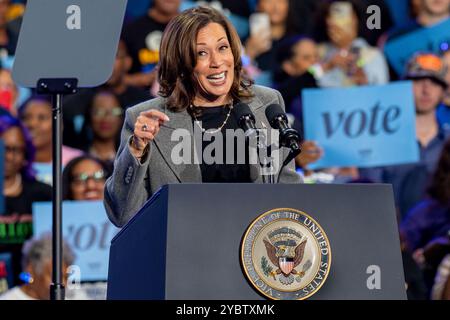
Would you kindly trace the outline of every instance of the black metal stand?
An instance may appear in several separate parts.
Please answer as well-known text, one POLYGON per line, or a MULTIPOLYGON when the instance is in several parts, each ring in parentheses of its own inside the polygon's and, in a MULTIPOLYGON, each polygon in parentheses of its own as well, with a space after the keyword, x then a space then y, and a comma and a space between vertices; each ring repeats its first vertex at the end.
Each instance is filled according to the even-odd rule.
POLYGON ((275 184, 275 176, 273 172, 273 162, 271 152, 273 146, 266 143, 267 138, 262 130, 256 129, 257 133, 257 145, 258 155, 259 159, 258 159, 261 169, 262 176, 262 180, 264 184, 275 184), (264 157, 261 159, 259 152, 264 152, 264 157), (268 170, 271 174, 265 174, 268 170))
POLYGON ((301 153, 301 150, 298 144, 294 146, 291 146, 291 148, 290 152, 287 157, 284 161, 280 169, 280 173, 278 177, 277 183, 279 183, 281 175, 281 172, 288 163, 294 159, 295 159, 296 156, 301 153))
POLYGON ((65 300, 65 290, 63 282, 62 257, 63 257, 62 247, 62 153, 62 101, 63 95, 72 94, 76 92, 77 88, 78 80, 73 78, 66 79, 39 79, 37 86, 37 93, 42 94, 51 95, 53 107, 52 112, 52 128, 53 142, 52 149, 53 153, 52 158, 52 177, 53 181, 52 196, 52 215, 53 219, 52 232, 52 283, 50 287, 50 300, 65 300))

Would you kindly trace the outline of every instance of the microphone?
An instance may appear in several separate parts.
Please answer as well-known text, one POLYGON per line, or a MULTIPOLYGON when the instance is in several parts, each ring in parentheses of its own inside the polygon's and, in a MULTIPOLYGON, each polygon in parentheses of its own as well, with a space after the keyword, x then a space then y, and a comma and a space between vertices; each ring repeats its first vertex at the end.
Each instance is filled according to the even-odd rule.
POLYGON ((278 104, 271 104, 266 108, 265 113, 268 120, 271 126, 276 129, 280 130, 280 144, 285 147, 290 148, 294 155, 294 157, 301 152, 300 145, 300 135, 296 130, 289 127, 287 117, 281 106, 278 104))
POLYGON ((240 128, 244 130, 246 136, 250 136, 258 132, 257 131, 257 130, 255 122, 255 118, 250 108, 247 104, 240 102, 234 106, 232 112, 240 128))
MULTIPOLYGON (((256 128, 255 116, 253 114, 250 108, 247 104, 240 102, 234 106, 232 112, 240 128, 244 130, 246 138, 256 138, 256 146, 258 151, 259 163, 261 170, 265 170, 268 168, 272 168, 271 150, 271 146, 267 146, 265 134, 256 128), (261 154, 260 152, 265 150, 261 159, 261 154)), ((273 174, 269 174, 267 179, 266 174, 262 174, 263 183, 274 183, 274 178, 273 174)))

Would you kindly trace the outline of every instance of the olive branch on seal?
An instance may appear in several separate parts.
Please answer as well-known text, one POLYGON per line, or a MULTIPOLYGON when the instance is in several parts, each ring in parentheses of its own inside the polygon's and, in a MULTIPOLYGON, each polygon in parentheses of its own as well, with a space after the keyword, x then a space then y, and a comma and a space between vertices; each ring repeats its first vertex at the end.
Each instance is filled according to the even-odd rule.
POLYGON ((265 275, 268 277, 270 276, 273 270, 273 269, 269 264, 267 258, 263 256, 261 259, 261 267, 265 275))

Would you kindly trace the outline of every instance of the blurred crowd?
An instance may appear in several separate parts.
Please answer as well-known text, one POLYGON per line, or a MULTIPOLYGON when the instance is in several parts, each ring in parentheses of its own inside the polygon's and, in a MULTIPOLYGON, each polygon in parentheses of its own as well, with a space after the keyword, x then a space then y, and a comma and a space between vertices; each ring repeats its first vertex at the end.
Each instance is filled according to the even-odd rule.
MULTIPOLYGON (((80 89, 76 94, 65 97, 63 105, 63 192, 65 200, 102 200, 105 180, 112 171, 125 109, 158 95, 157 78, 160 40, 166 25, 181 10, 198 5, 209 5, 224 12, 236 27, 243 45, 242 58, 245 72, 258 84, 273 87, 281 92, 292 125, 302 133, 304 127, 301 95, 302 89, 380 85, 400 80, 412 80, 416 119, 416 139, 421 154, 418 163, 364 169, 335 167, 318 170, 308 168, 326 152, 316 141, 303 141, 303 151, 296 159, 297 170, 310 183, 389 183, 393 186, 400 230, 405 274, 409 299, 450 299, 450 49, 450 29, 438 52, 420 51, 412 55, 401 74, 396 73, 385 56, 384 48, 389 42, 416 31, 433 26, 450 18, 450 0, 238 0, 204 1, 160 0, 130 0, 111 78, 101 87, 80 89), (366 9, 375 4, 379 9, 380 26, 368 29, 367 19, 371 16, 366 9)), ((51 180, 39 170, 52 162, 52 104, 49 98, 17 86, 11 76, 11 63, 15 52, 25 1, 0 0, 0 135, 5 147, 3 194, 5 198, 5 209, 0 215, 0 253, 11 253, 14 270, 14 283, 19 286, 8 297, 42 299, 48 298, 48 292, 37 287, 35 283, 48 285, 44 280, 32 282, 24 280, 24 273, 38 280, 44 262, 36 262, 29 257, 31 251, 45 248, 45 239, 29 240, 32 236, 32 202, 51 200, 51 180)), ((68 253, 68 266, 73 257, 68 253)))

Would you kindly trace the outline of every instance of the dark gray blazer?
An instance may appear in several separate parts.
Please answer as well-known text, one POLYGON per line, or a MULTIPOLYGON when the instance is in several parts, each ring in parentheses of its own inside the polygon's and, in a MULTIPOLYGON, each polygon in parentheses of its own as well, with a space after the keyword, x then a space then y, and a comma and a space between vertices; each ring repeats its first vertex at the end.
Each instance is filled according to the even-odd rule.
MULTIPOLYGON (((106 181, 104 202, 109 219, 117 226, 121 227, 126 224, 151 196, 156 191, 163 185, 171 183, 202 183, 200 166, 196 164, 174 164, 171 159, 172 148, 177 145, 180 141, 171 141, 171 135, 176 128, 185 128, 193 137, 193 121, 187 111, 175 113, 170 111, 166 108, 166 99, 159 97, 137 105, 126 110, 125 120, 121 134, 121 141, 114 165, 114 171, 111 177, 106 181), (161 127, 159 132, 150 145, 149 153, 144 162, 140 163, 131 153, 128 146, 130 138, 134 131, 134 124, 141 111, 156 109, 168 115, 171 120, 161 127)), ((261 128, 271 128, 265 116, 265 108, 271 104, 277 103, 284 107, 283 99, 278 91, 269 88, 253 85, 252 89, 254 96, 248 103, 256 119, 256 127, 261 128)), ((279 182, 284 183, 301 183, 301 178, 295 171, 293 160, 281 171, 279 182)), ((255 183, 262 183, 262 177, 257 168, 253 165, 252 178, 255 183)), ((287 148, 282 148, 281 156, 285 159, 288 153, 287 148)))

